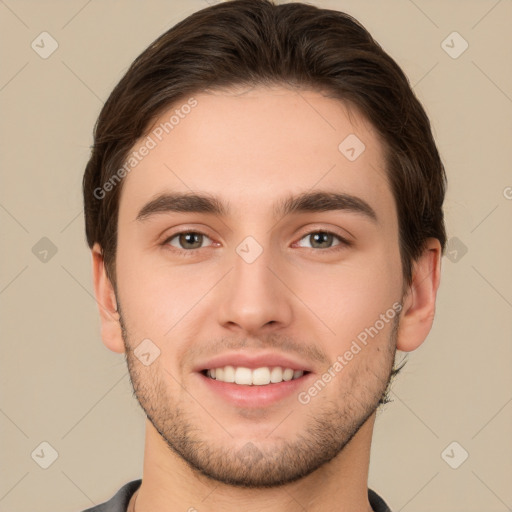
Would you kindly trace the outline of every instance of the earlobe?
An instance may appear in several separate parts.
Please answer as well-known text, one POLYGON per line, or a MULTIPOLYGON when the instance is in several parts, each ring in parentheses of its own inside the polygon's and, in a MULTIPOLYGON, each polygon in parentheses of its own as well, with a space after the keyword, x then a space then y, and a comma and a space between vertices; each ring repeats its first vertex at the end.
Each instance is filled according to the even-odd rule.
POLYGON ((435 313, 435 302, 440 282, 441 266, 441 246, 439 240, 429 237, 425 251, 415 263, 414 261, 412 283, 403 301, 403 309, 398 330, 397 349, 403 351, 408 352, 416 349, 424 342, 432 327, 435 313))
POLYGON ((124 353, 125 350, 119 318, 117 299, 111 282, 106 273, 102 251, 98 243, 95 243, 92 249, 92 261, 93 277, 96 301, 98 305, 101 325, 101 336, 104 344, 111 350, 118 353, 124 353))

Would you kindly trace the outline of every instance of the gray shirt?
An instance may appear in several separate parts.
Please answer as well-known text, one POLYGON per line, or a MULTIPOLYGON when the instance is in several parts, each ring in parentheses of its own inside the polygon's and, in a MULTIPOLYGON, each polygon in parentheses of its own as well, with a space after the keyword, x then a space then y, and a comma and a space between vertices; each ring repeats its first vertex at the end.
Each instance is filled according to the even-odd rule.
MULTIPOLYGON (((81 512, 126 512, 130 499, 137 489, 140 487, 142 480, 138 479, 130 482, 121 487, 117 493, 108 501, 104 503, 83 511, 81 512)), ((392 512, 380 496, 372 490, 368 488, 368 496, 370 504, 374 512, 392 512)))

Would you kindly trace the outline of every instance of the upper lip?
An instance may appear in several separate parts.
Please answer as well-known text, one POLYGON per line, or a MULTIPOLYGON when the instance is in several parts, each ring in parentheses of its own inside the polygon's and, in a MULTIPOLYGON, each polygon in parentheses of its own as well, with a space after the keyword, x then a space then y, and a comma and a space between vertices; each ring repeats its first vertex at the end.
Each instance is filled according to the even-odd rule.
POLYGON ((251 354, 242 352, 231 352, 222 354, 200 363, 195 367, 195 371, 199 372, 210 369, 220 368, 229 365, 236 367, 244 367, 252 369, 263 367, 275 367, 290 368, 294 370, 300 370, 310 372, 312 371, 309 365, 298 359, 274 352, 256 353, 251 354))

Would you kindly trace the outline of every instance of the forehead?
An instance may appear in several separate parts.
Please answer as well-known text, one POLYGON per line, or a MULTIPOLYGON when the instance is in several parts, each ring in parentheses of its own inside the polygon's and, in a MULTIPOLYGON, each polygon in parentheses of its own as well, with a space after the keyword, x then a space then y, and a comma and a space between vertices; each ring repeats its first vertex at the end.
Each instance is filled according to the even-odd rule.
POLYGON ((259 87, 248 89, 203 92, 181 100, 168 109, 156 120, 146 136, 135 145, 129 156, 138 154, 131 171, 126 175, 120 202, 120 218, 133 219, 146 202, 164 192, 204 192, 223 199, 235 214, 269 212, 269 219, 273 209, 261 207, 274 204, 284 197, 317 188, 356 195, 372 205, 380 217, 393 217, 396 211, 385 173, 384 149, 376 130, 356 111, 339 100, 327 97, 316 91, 296 91, 281 87, 259 87))

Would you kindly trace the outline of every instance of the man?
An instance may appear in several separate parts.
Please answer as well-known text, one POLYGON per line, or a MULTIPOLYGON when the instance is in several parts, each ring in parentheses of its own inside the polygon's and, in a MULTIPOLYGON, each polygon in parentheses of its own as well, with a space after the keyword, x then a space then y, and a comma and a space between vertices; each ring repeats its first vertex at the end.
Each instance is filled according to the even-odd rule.
POLYGON ((88 511, 297 511, 383 512, 391 510, 377 493, 367 487, 371 440, 377 407, 386 402, 397 350, 411 352, 425 340, 432 326, 446 238, 442 207, 447 182, 427 117, 401 70, 358 22, 346 14, 299 3, 275 5, 268 0, 234 0, 197 11, 164 34, 136 59, 104 105, 97 123, 93 150, 83 178, 87 241, 92 251, 94 284, 101 317, 101 336, 108 349, 125 354, 134 392, 147 417, 143 478, 125 484, 109 502, 88 511))

